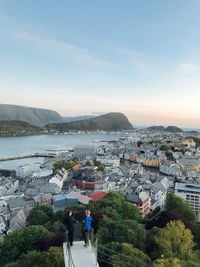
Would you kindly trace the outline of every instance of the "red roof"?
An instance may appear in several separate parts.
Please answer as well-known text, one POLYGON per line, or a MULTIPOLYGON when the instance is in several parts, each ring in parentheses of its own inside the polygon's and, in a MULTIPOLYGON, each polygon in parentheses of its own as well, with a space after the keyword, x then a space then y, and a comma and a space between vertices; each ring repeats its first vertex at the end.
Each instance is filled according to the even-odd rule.
POLYGON ((97 192, 95 193, 94 193, 88 196, 89 197, 95 200, 100 200, 104 198, 105 194, 104 192, 97 192))

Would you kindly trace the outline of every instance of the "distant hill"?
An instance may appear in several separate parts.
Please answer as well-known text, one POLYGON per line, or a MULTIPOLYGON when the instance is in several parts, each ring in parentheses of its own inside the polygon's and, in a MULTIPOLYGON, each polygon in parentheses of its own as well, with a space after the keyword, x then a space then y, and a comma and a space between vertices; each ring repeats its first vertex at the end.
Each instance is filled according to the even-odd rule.
POLYGON ((153 131, 164 131, 165 129, 165 127, 163 126, 151 126, 147 128, 146 129, 146 130, 153 131))
POLYGON ((5 136, 22 135, 26 135, 37 134, 43 131, 43 129, 37 126, 29 124, 30 123, 19 121, 0 121, 0 136, 5 136))
POLYGON ((64 123, 56 123, 47 125, 46 128, 49 130, 53 130, 61 132, 66 132, 71 130, 78 131, 93 131, 97 130, 110 131, 117 131, 133 129, 132 124, 130 123, 125 115, 121 113, 109 113, 104 115, 103 115, 93 118, 86 120, 81 120, 72 122, 64 123))
POLYGON ((64 116, 63 118, 63 122, 67 122, 78 121, 90 119, 96 117, 92 115, 84 115, 82 116, 64 116))
POLYGON ((174 126, 168 126, 165 130, 169 132, 183 132, 183 130, 178 127, 174 126))
POLYGON ((13 120, 28 122, 28 123, 39 126, 43 126, 50 123, 61 122, 63 121, 61 116, 56 112, 51 110, 35 108, 27 107, 23 106, 13 105, 0 104, 0 120, 8 121, 13 120))
POLYGON ((146 130, 151 131, 160 131, 175 132, 183 132, 183 130, 175 126, 170 126, 166 127, 162 126, 153 126, 146 128, 146 130))

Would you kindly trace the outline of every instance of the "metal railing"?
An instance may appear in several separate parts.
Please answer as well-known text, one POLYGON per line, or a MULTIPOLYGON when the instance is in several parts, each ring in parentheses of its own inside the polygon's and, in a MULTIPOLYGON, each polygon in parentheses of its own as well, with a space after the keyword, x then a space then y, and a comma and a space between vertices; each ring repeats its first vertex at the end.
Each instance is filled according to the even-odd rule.
POLYGON ((98 264, 98 238, 97 240, 96 236, 93 231, 92 231, 90 235, 91 250, 91 252, 93 252, 95 256, 96 264, 97 266, 98 264))
POLYGON ((71 251, 69 242, 63 244, 64 258, 65 266, 68 267, 76 267, 74 263, 71 251))
MULTIPOLYGON (((70 245, 66 233, 66 240, 68 240, 64 243, 63 244, 63 249, 64 255, 65 267, 77 267, 74 263, 73 255, 72 254, 70 245)), ((90 252, 94 254, 95 256, 96 266, 98 266, 98 240, 95 235, 93 231, 89 233, 89 246, 90 252)), ((78 223, 75 228, 75 232, 74 241, 79 241, 83 240, 83 238, 80 226, 78 223)))

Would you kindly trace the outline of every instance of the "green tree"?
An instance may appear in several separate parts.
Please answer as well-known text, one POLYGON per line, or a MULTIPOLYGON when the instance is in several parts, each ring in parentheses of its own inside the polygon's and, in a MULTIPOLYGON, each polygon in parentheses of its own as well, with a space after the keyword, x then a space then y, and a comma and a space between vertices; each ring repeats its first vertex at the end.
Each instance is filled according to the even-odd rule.
POLYGON ((98 232, 98 237, 100 244, 104 244, 108 243, 113 242, 125 243, 126 242, 131 244, 135 246, 140 249, 144 249, 145 247, 146 232, 145 231, 138 223, 132 220, 113 221, 106 219, 108 220, 104 220, 104 221, 100 228, 98 232))
POLYGON ((168 144, 164 144, 160 146, 160 150, 162 150, 167 151, 171 149, 171 146, 168 144))
POLYGON ((77 160, 75 157, 74 159, 66 161, 58 161, 53 164, 53 166, 54 170, 58 170, 64 168, 67 170, 72 168, 77 164, 77 160))
POLYGON ((51 247, 50 249, 49 247, 48 254, 48 258, 51 265, 49 266, 54 267, 63 267, 65 266, 64 261, 64 259, 63 248, 57 247, 51 247))
POLYGON ((105 165, 104 165, 100 162, 95 160, 94 162, 93 162, 96 167, 97 167, 99 171, 104 171, 105 167, 105 165))
POLYGON ((54 215, 52 207, 50 207, 46 205, 39 205, 32 209, 27 218, 27 224, 32 225, 43 225, 53 219, 54 215))
POLYGON ((111 219, 115 219, 113 220, 119 219, 124 220, 128 219, 133 220, 138 220, 140 219, 140 215, 139 210, 137 207, 126 201, 123 195, 118 194, 110 192, 111 193, 106 194, 106 195, 102 200, 98 201, 91 201, 88 207, 90 209, 94 212, 101 212, 111 219))
POLYGON ((178 215, 183 216, 187 221, 191 222, 195 222, 196 218, 196 216, 188 202, 187 202, 183 200, 179 197, 174 195, 175 194, 170 194, 167 196, 166 207, 167 212, 173 212, 178 215))
POLYGON ((111 256, 111 261, 113 265, 113 267, 122 267, 120 266, 127 267, 132 267, 130 266, 139 267, 144 267, 148 266, 151 262, 151 260, 148 255, 145 254, 140 250, 127 243, 123 243, 122 245, 121 243, 121 252, 117 254, 114 254, 114 252, 112 258, 111 256))
POLYGON ((4 266, 5 267, 44 267, 48 266, 55 267, 64 267, 64 257, 63 253, 62 248, 55 247, 51 247, 48 251, 42 252, 34 250, 30 251, 29 250, 26 254, 22 254, 20 258, 14 263, 10 263, 4 266))
POLYGON ((182 267, 181 261, 179 259, 175 258, 172 258, 168 259, 158 259, 153 263, 153 267, 182 267))
POLYGON ((159 255, 158 256, 162 255, 166 258, 172 258, 185 259, 189 258, 192 254, 192 250, 194 246, 193 237, 190 230, 185 228, 184 224, 180 221, 170 221, 164 229, 160 229, 159 233, 155 238, 155 243, 156 243, 158 247, 158 251, 159 255))
POLYGON ((42 210, 36 209, 35 210, 33 209, 30 213, 27 219, 27 224, 32 225, 43 225, 48 222, 48 217, 42 210))
POLYGON ((18 258, 23 252, 25 252, 29 250, 36 249, 40 241, 44 236, 48 236, 52 234, 42 226, 36 225, 38 226, 30 226, 20 230, 17 230, 9 234, 1 241, 0 246, 0 260, 1 258, 0 266, 18 258))

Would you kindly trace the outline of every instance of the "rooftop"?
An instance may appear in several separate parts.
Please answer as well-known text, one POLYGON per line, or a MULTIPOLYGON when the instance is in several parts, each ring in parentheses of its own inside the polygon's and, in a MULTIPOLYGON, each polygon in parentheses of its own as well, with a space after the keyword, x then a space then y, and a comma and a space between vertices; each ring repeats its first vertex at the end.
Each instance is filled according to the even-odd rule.
POLYGON ((192 192, 196 192, 200 193, 200 187, 199 185, 189 184, 180 183, 176 183, 175 186, 175 190, 188 191, 192 192))

